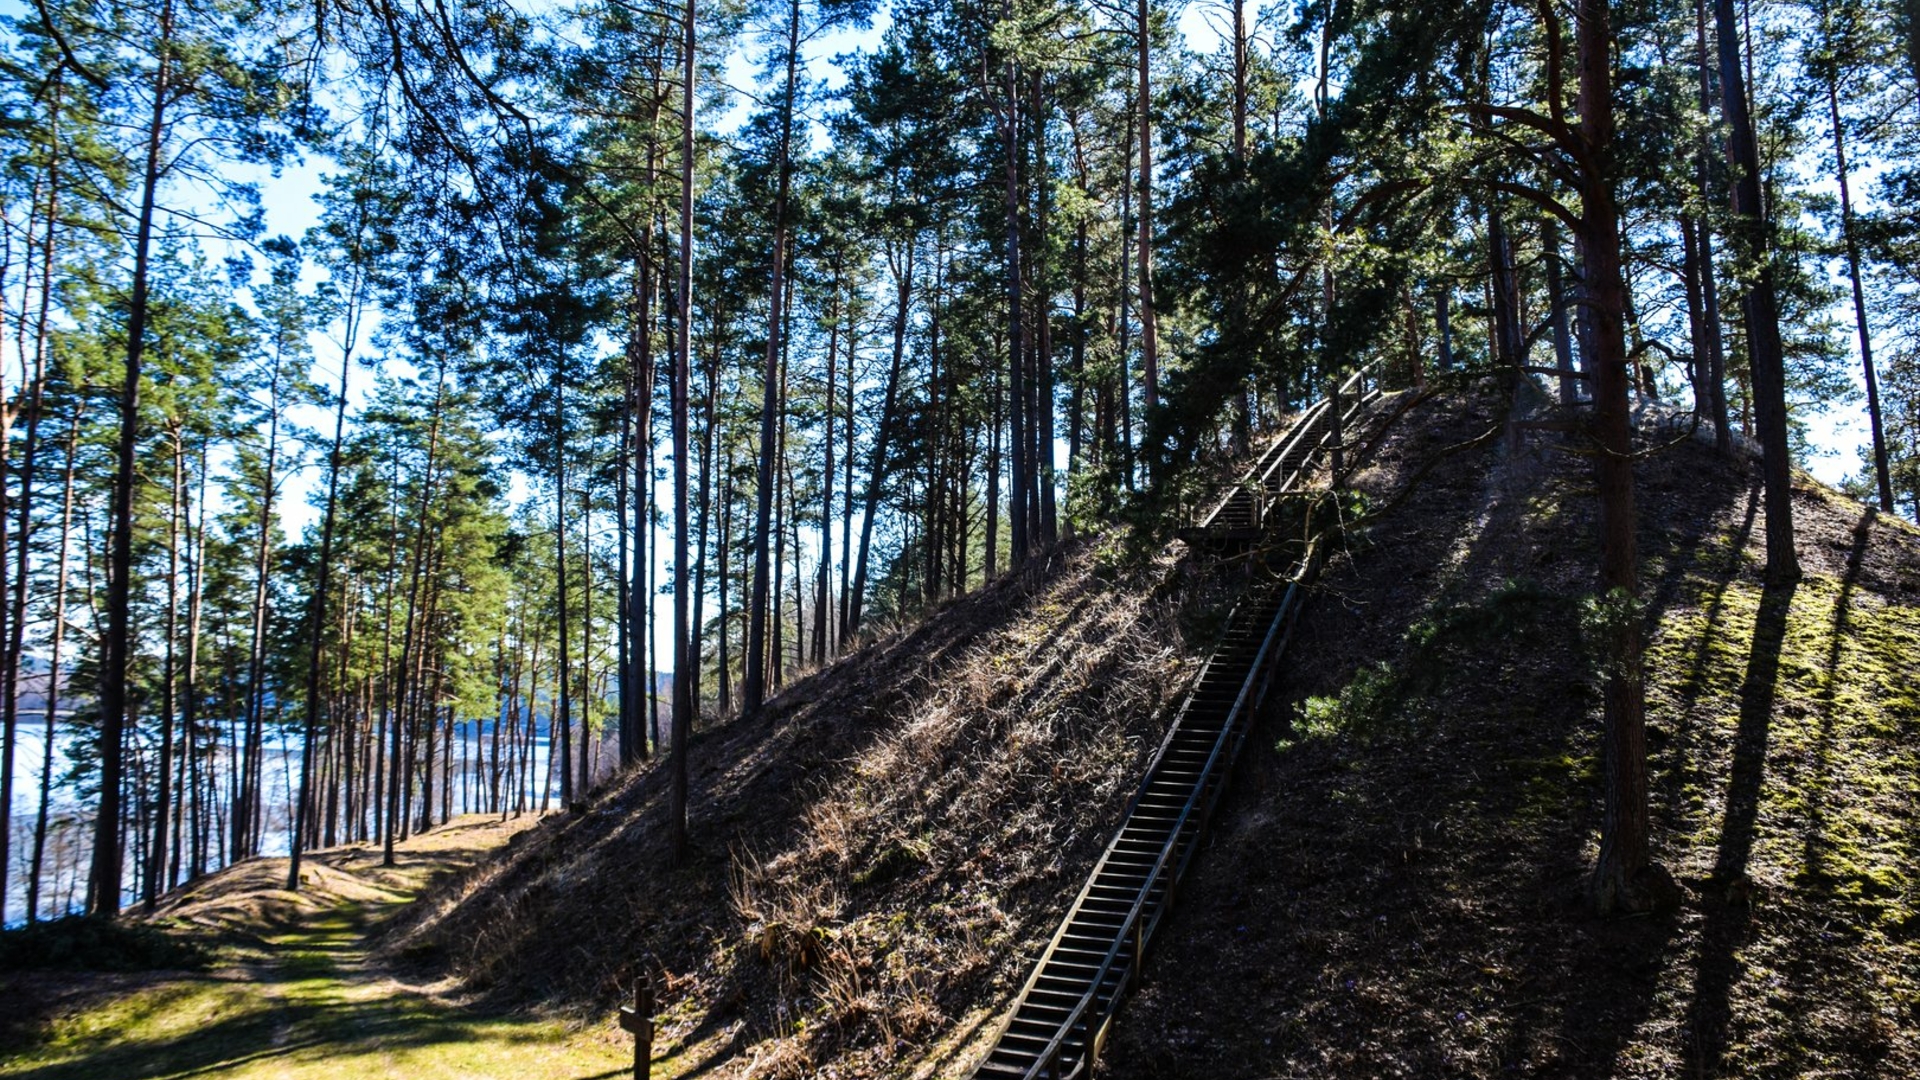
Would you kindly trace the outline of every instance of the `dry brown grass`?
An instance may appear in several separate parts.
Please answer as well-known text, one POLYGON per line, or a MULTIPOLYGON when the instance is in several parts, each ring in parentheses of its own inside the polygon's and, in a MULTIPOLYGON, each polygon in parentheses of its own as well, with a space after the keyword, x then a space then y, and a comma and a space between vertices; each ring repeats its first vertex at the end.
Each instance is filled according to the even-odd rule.
POLYGON ((694 857, 681 868, 668 865, 664 834, 664 775, 643 768, 602 794, 583 817, 550 820, 390 938, 390 950, 440 957, 469 985, 504 998, 559 1001, 604 1014, 643 973, 657 979, 664 1014, 657 1075, 872 1077, 961 1067, 960 1043, 992 1034, 978 1008, 1007 1000, 1098 852, 1147 755, 1162 736, 1168 706, 1203 652, 1236 583, 1210 579, 1166 553, 1137 566, 1119 557, 1117 541, 1080 540, 841 661, 791 683, 758 719, 733 719, 696 733, 692 757, 694 857))

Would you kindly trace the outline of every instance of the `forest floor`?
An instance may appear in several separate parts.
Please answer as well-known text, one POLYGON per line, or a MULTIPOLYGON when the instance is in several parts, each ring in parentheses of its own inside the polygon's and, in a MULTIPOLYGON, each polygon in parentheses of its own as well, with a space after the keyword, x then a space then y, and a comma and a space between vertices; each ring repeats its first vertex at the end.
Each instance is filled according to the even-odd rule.
MULTIPOLYGON (((1496 448, 1448 460, 1329 565, 1285 667, 1287 705, 1255 737, 1136 994, 1122 1010, 1099 1074, 1109 1080, 1316 1077, 1915 1077, 1920 1065, 1920 532, 1797 475, 1794 504, 1803 579, 1791 588, 1763 586, 1765 516, 1755 461, 1730 462, 1691 440, 1652 452, 1638 464, 1654 853, 1682 887, 1678 908, 1637 917, 1596 919, 1583 901, 1601 820, 1599 680, 1581 636, 1598 563, 1595 495, 1587 459, 1552 449, 1512 456, 1496 448)), ((1452 406, 1397 438, 1358 482, 1363 504, 1381 504, 1439 447, 1487 429, 1496 412, 1452 406)))
POLYGON ((0 1024, 0 1076, 57 1080, 154 1080, 189 1077, 273 1080, 434 1077, 570 1080, 631 1075, 632 1042, 608 1023, 585 1026, 570 1017, 476 1008, 450 984, 416 973, 401 958, 371 954, 381 924, 433 885, 458 877, 533 823, 469 815, 397 845, 397 866, 383 868, 380 848, 356 844, 313 853, 304 861, 302 891, 285 891, 286 859, 256 859, 231 867, 165 899, 153 922, 173 936, 209 949, 206 970, 117 973, 29 971, 0 974, 0 1000, 7 1002, 0 1024))

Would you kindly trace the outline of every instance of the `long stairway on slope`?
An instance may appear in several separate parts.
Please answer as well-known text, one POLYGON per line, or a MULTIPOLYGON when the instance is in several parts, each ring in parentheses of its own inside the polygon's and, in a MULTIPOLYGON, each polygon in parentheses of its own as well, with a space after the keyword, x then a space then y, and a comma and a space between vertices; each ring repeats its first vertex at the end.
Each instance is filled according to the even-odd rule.
POLYGON ((1197 521, 1195 527, 1183 530, 1182 536, 1190 540, 1227 542, 1257 539, 1267 531, 1269 513, 1282 495, 1297 489, 1314 460, 1339 442, 1364 410, 1382 395, 1378 384, 1369 380, 1371 368, 1362 368, 1339 385, 1336 392, 1309 405, 1288 428, 1197 521))
MULTIPOLYGON (((1104 1043, 1120 998, 1137 977, 1144 952, 1194 854, 1204 826, 1223 791, 1233 763, 1266 696, 1301 600, 1300 582, 1308 568, 1300 564, 1291 575, 1249 594, 1229 615, 1227 629, 1187 695, 1113 836, 1027 981, 995 1046, 974 1071, 978 1078, 1068 1078, 1085 1074, 1104 1043)), ((1248 470, 1233 494, 1247 494, 1250 521, 1220 519, 1234 497, 1223 500, 1202 525, 1214 539, 1241 539, 1265 526, 1273 503, 1300 485, 1316 457, 1342 429, 1332 422, 1332 406, 1325 400, 1314 406, 1248 470)), ((1356 375, 1336 398, 1342 421, 1353 419, 1380 391, 1366 392, 1363 375, 1356 375)))

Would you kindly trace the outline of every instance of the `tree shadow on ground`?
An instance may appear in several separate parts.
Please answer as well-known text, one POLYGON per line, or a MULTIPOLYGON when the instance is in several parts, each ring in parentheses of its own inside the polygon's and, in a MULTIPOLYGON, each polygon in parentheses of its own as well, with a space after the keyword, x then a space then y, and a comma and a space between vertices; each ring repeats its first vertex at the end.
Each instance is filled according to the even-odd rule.
MULTIPOLYGON (((353 1071, 347 1063, 362 1053, 380 1054, 476 1040, 475 1026, 492 1019, 481 1015, 451 1015, 407 994, 399 1003, 387 996, 365 1000, 253 1001, 223 1015, 169 1034, 119 1038, 112 1029, 95 1035, 83 1056, 26 1068, 9 1075, 36 1080, 147 1080, 208 1076, 276 1060, 305 1058, 317 1064, 321 1054, 348 1075, 353 1071)), ((550 1034, 529 1032, 523 1037, 508 1035, 504 1041, 532 1043, 550 1038, 550 1034)), ((156 1003, 160 1007, 179 1002, 178 997, 162 993, 156 1003)), ((503 1041, 499 1032, 490 1030, 484 1038, 493 1042, 503 1041)))
POLYGON ((1732 990, 1743 969, 1737 953, 1748 937, 1752 921, 1751 882, 1748 875, 1763 787, 1782 650, 1797 583, 1766 587, 1760 600, 1741 695, 1740 717, 1734 737, 1723 824, 1717 848, 1711 886, 1719 895, 1711 897, 1695 962, 1693 999, 1688 1009, 1686 1063, 1692 1076, 1718 1076, 1728 1049, 1732 990))

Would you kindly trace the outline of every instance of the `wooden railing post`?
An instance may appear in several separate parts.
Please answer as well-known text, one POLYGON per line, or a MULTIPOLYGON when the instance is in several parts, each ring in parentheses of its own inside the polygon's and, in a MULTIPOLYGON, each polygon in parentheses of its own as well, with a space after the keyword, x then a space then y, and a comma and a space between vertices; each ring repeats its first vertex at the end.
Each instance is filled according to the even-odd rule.
POLYGON ((1343 406, 1340 390, 1340 382, 1336 378, 1331 384, 1330 394, 1331 454, 1331 481, 1337 485, 1340 474, 1343 470, 1343 406))
POLYGON ((635 1054, 633 1074, 636 1080, 649 1080, 654 1032, 653 1014, 654 1004, 649 978, 643 974, 635 984, 634 1005, 620 1009, 620 1026, 635 1036, 635 1054))

